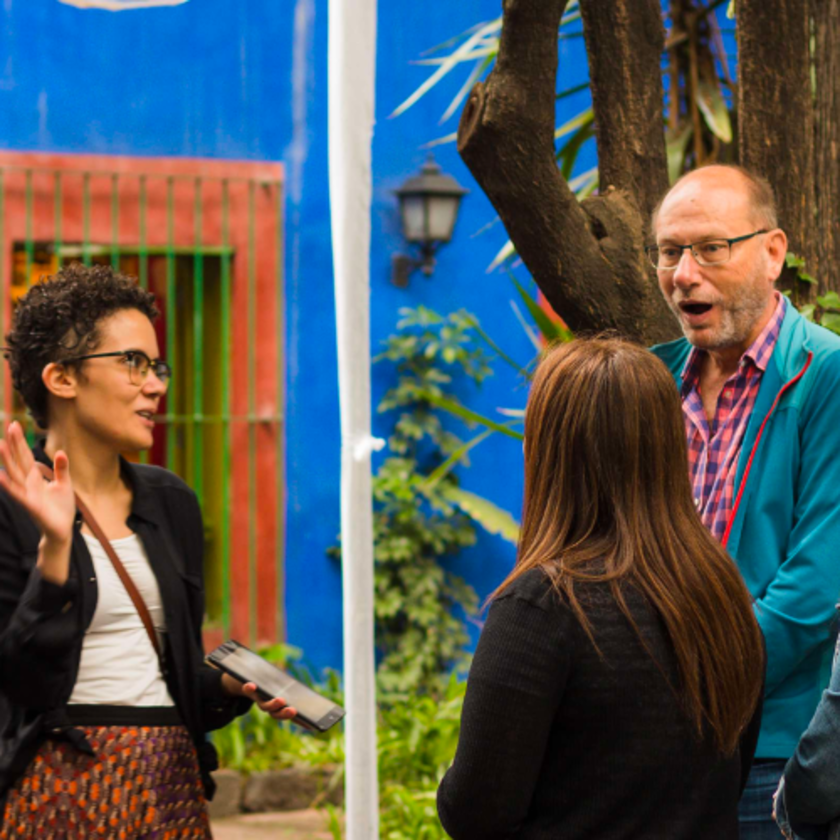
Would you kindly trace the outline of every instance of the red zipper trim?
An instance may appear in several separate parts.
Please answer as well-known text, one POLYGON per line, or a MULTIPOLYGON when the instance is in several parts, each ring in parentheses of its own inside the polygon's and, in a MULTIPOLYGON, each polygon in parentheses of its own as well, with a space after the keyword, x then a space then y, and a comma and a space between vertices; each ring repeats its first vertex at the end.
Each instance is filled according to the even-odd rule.
POLYGON ((805 364, 796 376, 783 385, 763 421, 760 428, 754 445, 750 454, 734 505, 722 541, 722 546, 726 548, 748 478, 756 452, 762 437, 766 424, 775 410, 783 394, 803 376, 809 367, 813 358, 813 352, 809 352, 805 364))

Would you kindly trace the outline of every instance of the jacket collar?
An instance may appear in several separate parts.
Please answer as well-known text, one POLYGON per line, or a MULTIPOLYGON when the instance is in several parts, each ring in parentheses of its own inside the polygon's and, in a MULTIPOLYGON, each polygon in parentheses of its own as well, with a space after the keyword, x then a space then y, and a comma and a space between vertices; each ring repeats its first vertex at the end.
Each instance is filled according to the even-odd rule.
POLYGON ((772 355, 782 383, 789 381, 797 375, 805 363, 812 348, 808 333, 806 320, 791 303, 787 308, 781 327, 776 350, 772 355))
MULTIPOLYGON (((132 504, 130 517, 136 517, 156 526, 160 523, 161 513, 153 492, 141 470, 120 455, 120 468, 121 474, 132 490, 132 504)), ((35 460, 46 465, 52 469, 54 464, 44 449, 44 439, 40 438, 32 449, 35 460)))

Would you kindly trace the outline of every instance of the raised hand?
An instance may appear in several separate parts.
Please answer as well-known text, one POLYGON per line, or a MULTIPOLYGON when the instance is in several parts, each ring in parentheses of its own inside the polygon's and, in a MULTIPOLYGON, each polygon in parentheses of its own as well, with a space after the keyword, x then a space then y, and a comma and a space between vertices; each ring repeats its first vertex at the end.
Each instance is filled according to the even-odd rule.
POLYGON ((0 440, 0 464, 4 468, 0 473, 0 486, 31 515, 47 541, 56 544, 68 544, 72 538, 76 508, 67 455, 62 451, 57 452, 54 461, 54 480, 47 482, 37 466, 18 421, 9 425, 5 439, 0 440))

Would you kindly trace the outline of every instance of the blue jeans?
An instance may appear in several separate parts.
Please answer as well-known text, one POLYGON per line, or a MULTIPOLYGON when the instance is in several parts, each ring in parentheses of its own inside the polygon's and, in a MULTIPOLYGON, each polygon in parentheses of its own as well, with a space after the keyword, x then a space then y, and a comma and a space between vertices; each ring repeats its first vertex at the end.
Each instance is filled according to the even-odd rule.
POLYGON ((740 840, 783 840, 783 836, 772 816, 773 796, 778 786, 786 764, 786 760, 763 760, 759 759, 753 765, 739 804, 739 818, 740 840))

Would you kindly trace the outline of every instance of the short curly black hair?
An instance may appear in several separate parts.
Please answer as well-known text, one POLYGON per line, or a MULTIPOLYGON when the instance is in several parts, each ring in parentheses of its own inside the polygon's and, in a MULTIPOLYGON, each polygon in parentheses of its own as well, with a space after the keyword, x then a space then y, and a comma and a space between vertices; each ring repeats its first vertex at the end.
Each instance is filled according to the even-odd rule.
POLYGON ((50 363, 93 352, 101 340, 97 327, 102 319, 122 310, 136 309, 154 321, 158 315, 154 295, 139 286, 134 278, 117 272, 109 265, 86 266, 75 262, 63 267, 56 273, 31 288, 17 303, 10 332, 5 337, 13 385, 20 394, 36 423, 43 429, 48 426, 48 392, 42 380, 43 368, 50 363))

